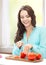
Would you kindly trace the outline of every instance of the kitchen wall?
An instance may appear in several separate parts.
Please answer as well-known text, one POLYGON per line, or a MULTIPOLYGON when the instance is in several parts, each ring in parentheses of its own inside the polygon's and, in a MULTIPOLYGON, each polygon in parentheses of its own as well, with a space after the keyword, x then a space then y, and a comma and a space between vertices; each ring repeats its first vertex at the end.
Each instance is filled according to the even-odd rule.
POLYGON ((2 0, 0 0, 0 47, 2 43, 2 29, 1 31, 2 25, 2 15, 1 17, 2 11, 1 12, 2 8, 2 0))

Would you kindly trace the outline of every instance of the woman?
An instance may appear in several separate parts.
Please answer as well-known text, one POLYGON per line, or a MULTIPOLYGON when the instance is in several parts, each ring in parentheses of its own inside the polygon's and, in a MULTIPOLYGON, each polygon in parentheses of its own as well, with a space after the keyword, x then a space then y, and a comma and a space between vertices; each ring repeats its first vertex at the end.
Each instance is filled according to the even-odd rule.
POLYGON ((27 54, 29 52, 34 52, 42 54, 43 58, 46 58, 46 37, 45 39, 46 35, 46 31, 45 28, 36 27, 36 18, 35 14, 33 10, 30 6, 27 5, 23 6, 22 7, 19 11, 18 16, 18 26, 17 24, 18 28, 14 42, 15 42, 12 54, 15 55, 20 55, 20 54, 22 51, 26 53, 27 54), (42 31, 43 28, 44 31, 42 31))

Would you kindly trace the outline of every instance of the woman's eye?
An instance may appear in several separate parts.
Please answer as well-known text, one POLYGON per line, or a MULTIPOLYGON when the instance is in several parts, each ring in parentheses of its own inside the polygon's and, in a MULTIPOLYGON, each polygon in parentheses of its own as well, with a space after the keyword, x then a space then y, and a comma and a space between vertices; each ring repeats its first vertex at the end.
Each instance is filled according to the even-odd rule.
POLYGON ((28 18, 31 16, 26 16, 28 18))
POLYGON ((20 17, 22 19, 25 17, 20 17))
POLYGON ((21 16, 23 17, 19 17, 22 19, 31 17, 27 15, 25 17, 21 16))

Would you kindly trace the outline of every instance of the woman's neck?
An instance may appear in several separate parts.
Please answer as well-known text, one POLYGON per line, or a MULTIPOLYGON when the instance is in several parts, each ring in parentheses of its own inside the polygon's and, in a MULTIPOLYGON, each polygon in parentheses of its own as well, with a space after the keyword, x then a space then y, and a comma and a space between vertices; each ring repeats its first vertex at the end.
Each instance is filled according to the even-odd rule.
POLYGON ((30 26, 26 28, 26 32, 31 32, 32 31, 34 27, 32 26, 30 26))
POLYGON ((26 32, 27 40, 30 35, 34 27, 33 26, 29 26, 31 27, 26 28, 26 32))

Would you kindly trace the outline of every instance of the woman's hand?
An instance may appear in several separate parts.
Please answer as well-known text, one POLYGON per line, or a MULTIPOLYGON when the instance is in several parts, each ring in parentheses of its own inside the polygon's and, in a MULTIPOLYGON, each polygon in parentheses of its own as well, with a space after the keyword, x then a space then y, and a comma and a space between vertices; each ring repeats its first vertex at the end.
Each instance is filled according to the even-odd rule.
POLYGON ((20 41, 19 40, 16 44, 18 48, 22 48, 20 47, 24 44, 20 41))
POLYGON ((25 44, 23 51, 27 54, 28 53, 30 49, 32 49, 33 46, 31 44, 27 44, 26 46, 25 44))

